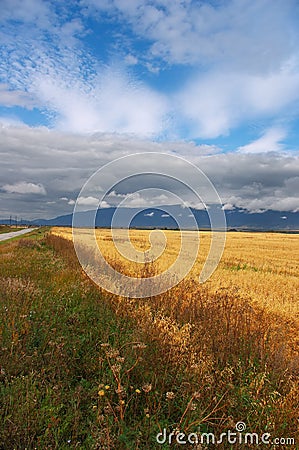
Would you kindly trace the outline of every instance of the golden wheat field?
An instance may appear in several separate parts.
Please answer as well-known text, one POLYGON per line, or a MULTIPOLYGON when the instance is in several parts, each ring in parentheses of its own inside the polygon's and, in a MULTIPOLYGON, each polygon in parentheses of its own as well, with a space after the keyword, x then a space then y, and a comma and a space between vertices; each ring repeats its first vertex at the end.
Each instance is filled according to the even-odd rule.
MULTIPOLYGON (((243 296, 252 303, 266 308, 271 311, 299 321, 299 303, 298 299, 299 287, 299 235, 282 233, 238 232, 229 232, 226 236, 226 242, 224 251, 218 267, 205 284, 211 293, 224 289, 233 295, 237 294, 243 296)), ((119 267, 128 275, 134 276, 142 264, 125 259, 116 249, 112 239, 111 230, 103 229, 98 229, 96 233, 98 245, 105 258, 112 266, 119 267)), ((167 241, 165 250, 159 258, 155 261, 153 270, 155 273, 163 271, 173 263, 177 257, 180 249, 181 241, 179 231, 164 231, 167 241)), ((210 232, 200 232, 200 247, 197 259, 187 278, 197 283, 198 278, 208 253, 211 240, 210 232)), ((137 250, 146 251, 150 246, 149 236, 151 232, 146 230, 130 230, 130 239, 137 250)), ((72 239, 72 230, 68 228, 57 228, 52 228, 52 233, 70 240, 72 239)), ((191 246, 194 232, 186 231, 191 246)))

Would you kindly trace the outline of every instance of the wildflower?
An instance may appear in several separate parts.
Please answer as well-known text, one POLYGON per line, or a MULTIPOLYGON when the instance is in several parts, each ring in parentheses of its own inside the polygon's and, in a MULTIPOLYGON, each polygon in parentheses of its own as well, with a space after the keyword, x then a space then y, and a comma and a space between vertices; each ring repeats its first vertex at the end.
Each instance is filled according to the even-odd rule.
POLYGON ((104 390, 100 390, 99 389, 98 394, 100 397, 105 395, 105 391, 104 390))
POLYGON ((97 409, 97 405, 93 405, 92 408, 93 410, 97 409))
POLYGON ((109 349, 106 354, 108 358, 115 358, 119 356, 119 351, 116 349, 109 349))
POLYGON ((140 394, 142 392, 138 389, 137 389, 134 391, 138 394, 140 394))
POLYGON ((122 363, 126 360, 125 359, 124 357, 117 356, 119 357, 116 357, 116 361, 121 364, 122 363))
POLYGON ((110 347, 110 344, 108 343, 103 343, 99 345, 103 348, 110 347))
POLYGON ((152 385, 147 383, 148 384, 145 384, 142 388, 145 393, 147 393, 151 391, 152 387, 152 385))
POLYGON ((108 390, 110 389, 110 386, 109 385, 105 385, 105 389, 108 390))
POLYGON ((120 400, 120 404, 123 405, 125 404, 125 401, 124 400, 120 400))
POLYGON ((115 364, 111 366, 112 371, 115 372, 120 372, 121 368, 122 367, 118 364, 115 364))
POLYGON ((147 412, 146 417, 149 418, 150 418, 150 416, 147 412))
POLYGON ((174 399, 175 395, 174 392, 170 391, 165 394, 167 399, 170 400, 174 399))

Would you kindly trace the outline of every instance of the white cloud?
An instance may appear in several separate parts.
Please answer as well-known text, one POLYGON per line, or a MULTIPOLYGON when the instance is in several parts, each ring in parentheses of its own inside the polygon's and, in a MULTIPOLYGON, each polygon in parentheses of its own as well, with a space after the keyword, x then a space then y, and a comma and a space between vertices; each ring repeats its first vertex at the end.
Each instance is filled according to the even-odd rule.
POLYGON ((105 209, 105 208, 109 208, 112 206, 104 200, 102 202, 101 200, 100 207, 100 208, 105 209))
POLYGON ((6 84, 0 84, 0 104, 6 107, 19 106, 24 107, 28 109, 32 109, 34 107, 34 103, 30 95, 29 96, 26 92, 14 90, 10 90, 6 84))
POLYGON ((29 182, 16 182, 18 183, 10 184, 6 184, 2 186, 2 188, 5 192, 9 193, 26 194, 35 194, 46 195, 46 191, 43 185, 41 184, 36 184, 29 182))
POLYGON ((38 27, 45 27, 49 25, 49 18, 52 14, 51 10, 48 4, 42 0, 1 0, 1 15, 0 22, 6 20, 11 20, 24 22, 33 24, 38 27))
POLYGON ((77 133, 82 133, 99 131, 124 133, 151 134, 161 134, 164 129, 169 109, 166 97, 156 92, 141 82, 135 80, 124 71, 115 67, 99 69, 97 73, 93 73, 88 79, 74 77, 70 79, 68 67, 58 67, 51 70, 52 60, 44 61, 43 66, 29 68, 23 80, 23 89, 27 89, 37 98, 39 103, 54 113, 52 123, 56 128, 77 133))
POLYGON ((183 123, 189 130, 189 135, 210 138, 214 138, 220 135, 227 135, 232 128, 242 124, 247 120, 269 117, 274 117, 285 112, 287 107, 299 101, 299 71, 278 70, 275 74, 254 75, 238 72, 221 72, 216 70, 204 75, 199 73, 192 81, 188 82, 174 98, 174 103, 177 107, 178 123, 183 123))
POLYGON ((228 211, 233 210, 235 209, 234 205, 230 203, 227 203, 222 206, 222 210, 228 211))
POLYGON ((127 65, 131 65, 133 66, 137 64, 138 63, 138 59, 133 55, 132 54, 128 54, 125 58, 125 62, 127 65))
POLYGON ((271 195, 267 196, 252 198, 240 197, 232 196, 231 201, 233 201, 234 206, 244 209, 248 210, 250 212, 262 212, 266 210, 285 211, 291 211, 295 212, 299 211, 299 199, 298 195, 294 195, 289 197, 282 198, 277 195, 271 195))
POLYGON ((244 146, 238 148, 239 151, 245 153, 256 153, 267 152, 271 151, 276 152, 282 151, 284 147, 281 141, 285 138, 287 134, 285 129, 280 128, 272 128, 265 131, 263 135, 258 139, 244 146))
POLYGON ((123 195, 123 201, 121 202, 121 206, 126 207, 133 207, 131 208, 138 207, 147 207, 148 205, 148 200, 138 192, 130 192, 130 193, 123 195))
POLYGON ((99 206, 99 199, 98 199, 94 197, 90 196, 91 197, 80 197, 77 199, 77 203, 78 205, 91 206, 99 206))
POLYGON ((145 213, 144 216, 147 217, 153 217, 154 216, 154 212, 153 211, 149 213, 145 213))
MULTIPOLYGON (((64 9, 62 17, 51 11, 47 12, 47 28, 38 22, 31 37, 32 26, 27 26, 27 18, 23 16, 24 26, 12 27, 9 20, 14 17, 8 2, 5 2, 7 14, 6 32, 0 52, 0 77, 3 81, 0 91, 0 103, 7 106, 17 105, 29 108, 37 105, 49 122, 51 127, 76 133, 101 132, 135 133, 143 135, 160 135, 164 130, 169 111, 168 99, 133 75, 122 61, 104 65, 89 53, 84 47, 80 39, 85 30, 81 20, 71 18, 64 9)), ((126 62, 132 66, 139 61, 132 55, 128 55, 126 62)), ((37 0, 27 0, 28 11, 32 11, 37 0)))
POLYGON ((111 18, 119 17, 139 36, 148 41, 148 52, 149 56, 161 58, 171 63, 188 64, 211 64, 218 63, 252 71, 256 69, 272 70, 276 65, 281 63, 296 47, 296 39, 298 35, 294 15, 296 3, 292 0, 287 0, 283 2, 270 0, 257 1, 247 0, 231 0, 214 4, 210 2, 159 0, 143 0, 132 2, 113 0, 106 2, 99 0, 82 0, 82 4, 90 6, 90 14, 94 15, 93 8, 97 10, 100 18, 102 12, 109 13, 111 18))

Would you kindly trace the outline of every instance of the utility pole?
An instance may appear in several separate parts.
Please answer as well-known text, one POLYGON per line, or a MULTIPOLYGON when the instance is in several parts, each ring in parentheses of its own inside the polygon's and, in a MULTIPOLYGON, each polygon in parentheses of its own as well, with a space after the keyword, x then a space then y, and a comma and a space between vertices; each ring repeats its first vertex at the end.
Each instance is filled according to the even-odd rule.
POLYGON ((9 223, 11 227, 12 218, 11 214, 10 216, 9 223))

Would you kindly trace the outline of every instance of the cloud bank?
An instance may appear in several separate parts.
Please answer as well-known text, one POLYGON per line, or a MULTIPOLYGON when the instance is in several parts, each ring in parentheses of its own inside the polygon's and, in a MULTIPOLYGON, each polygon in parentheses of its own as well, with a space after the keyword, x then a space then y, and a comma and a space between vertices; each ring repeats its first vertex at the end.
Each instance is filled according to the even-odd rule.
MULTIPOLYGON (((111 161, 124 155, 134 153, 155 152, 179 155, 189 155, 187 159, 197 165, 210 179, 214 184, 227 210, 236 206, 252 211, 267 209, 286 211, 299 210, 299 154, 270 152, 259 153, 251 152, 223 153, 212 146, 209 154, 207 147, 186 142, 154 142, 129 136, 120 136, 105 134, 82 136, 56 131, 49 132, 46 128, 15 127, 11 126, 0 128, 0 151, 1 185, 0 216, 5 217, 10 214, 12 207, 24 217, 30 218, 39 217, 50 217, 72 211, 74 203, 83 185, 96 170, 111 161)), ((134 194, 134 179, 126 192, 112 192, 106 200, 107 206, 111 205, 130 194, 130 206, 141 206, 173 203, 173 197, 147 198, 138 194, 134 194)), ((89 206, 95 206, 99 200, 92 196, 79 200, 89 206)), ((164 187, 172 191, 173 186, 169 180, 164 187)), ((157 163, 157 173, 161 169, 157 163)))

